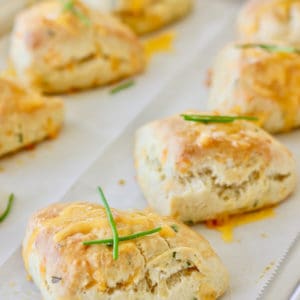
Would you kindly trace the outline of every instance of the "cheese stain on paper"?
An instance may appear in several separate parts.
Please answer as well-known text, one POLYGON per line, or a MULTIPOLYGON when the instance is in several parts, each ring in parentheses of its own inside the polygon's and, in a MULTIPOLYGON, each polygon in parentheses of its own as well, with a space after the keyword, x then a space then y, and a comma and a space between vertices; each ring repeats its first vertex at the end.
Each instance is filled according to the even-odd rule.
POLYGON ((266 209, 234 216, 230 216, 220 220, 215 220, 207 221, 206 224, 207 227, 219 231, 223 240, 228 243, 233 242, 234 240, 234 229, 239 226, 245 225, 250 223, 255 222, 274 217, 275 215, 275 211, 272 207, 266 209))
POLYGON ((156 53, 170 52, 174 49, 173 47, 173 43, 176 36, 177 35, 173 32, 166 32, 149 39, 143 42, 145 52, 148 62, 156 53))

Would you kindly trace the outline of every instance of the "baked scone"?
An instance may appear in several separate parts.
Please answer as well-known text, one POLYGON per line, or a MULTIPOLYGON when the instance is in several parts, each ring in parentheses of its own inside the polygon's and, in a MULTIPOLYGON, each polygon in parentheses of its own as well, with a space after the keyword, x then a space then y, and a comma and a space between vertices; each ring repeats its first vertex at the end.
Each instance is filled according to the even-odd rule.
POLYGON ((193 0, 118 0, 114 1, 92 0, 82 0, 87 4, 97 9, 103 9, 105 1, 106 7, 114 12, 116 16, 120 18, 123 22, 131 27, 137 34, 144 34, 156 30, 181 18, 188 14, 192 10, 193 4, 193 0))
POLYGON ((238 21, 238 30, 241 38, 249 41, 276 42, 285 42, 300 46, 300 0, 251 0, 246 3, 239 16, 238 21))
MULTIPOLYGON (((300 57, 299 53, 261 49, 260 47, 252 47, 252 43, 245 49, 246 44, 237 43, 233 43, 224 48, 218 56, 212 69, 211 86, 209 101, 209 110, 216 110, 222 114, 253 115, 259 117, 262 126, 268 131, 273 133, 291 130, 293 128, 300 126, 300 57)), ((273 47, 280 49, 289 49, 289 46, 279 45, 273 47)))
POLYGON ((226 216, 250 211, 275 204, 283 200, 294 191, 296 183, 295 162, 291 154, 285 146, 280 143, 253 122, 241 120, 237 120, 231 123, 199 123, 185 120, 178 115, 146 124, 137 131, 134 156, 138 182, 151 207, 163 215, 170 215, 185 222, 198 222, 206 220, 222 218, 226 216))
POLYGON ((145 63, 144 51, 136 36, 124 25, 114 17, 108 14, 102 14, 87 8, 78 1, 59 1, 51 1, 42 2, 20 13, 16 18, 11 40, 10 59, 19 79, 26 84, 47 93, 60 93, 107 84, 140 72, 144 69, 145 63))
POLYGON ((84 246, 83 241, 96 239, 111 238, 112 234, 103 206, 85 202, 54 204, 36 213, 30 220, 23 244, 23 257, 27 271, 41 291, 45 300, 61 299, 66 300, 109 300, 151 300, 215 299, 224 293, 228 285, 228 275, 221 261, 204 238, 184 225, 165 217, 161 217, 153 213, 145 211, 127 212, 112 210, 120 237, 159 226, 163 228, 160 232, 125 242, 119 242, 119 256, 117 260, 113 260, 111 247, 104 245, 84 246))
POLYGON ((0 79, 0 156, 13 152, 23 147, 31 145, 47 138, 56 136, 62 125, 64 116, 62 99, 44 97, 33 91, 24 87, 8 78, 1 76, 0 79))

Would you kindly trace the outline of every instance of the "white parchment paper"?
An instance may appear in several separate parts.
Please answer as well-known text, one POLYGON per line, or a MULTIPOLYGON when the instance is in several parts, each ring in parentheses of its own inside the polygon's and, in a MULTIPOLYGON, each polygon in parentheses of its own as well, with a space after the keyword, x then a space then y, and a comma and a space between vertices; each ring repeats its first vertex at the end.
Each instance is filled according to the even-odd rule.
MULTIPOLYGON (((68 111, 65 131, 57 140, 45 143, 32 152, 27 152, 12 156, 0 162, 4 170, 0 175, 1 193, 6 194, 12 191, 17 195, 16 203, 8 221, 0 225, 0 257, 4 263, 0 269, 0 299, 41 299, 40 295, 32 283, 27 281, 22 262, 19 248, 27 218, 33 211, 54 201, 59 201, 64 193, 72 186, 64 197, 62 201, 86 200, 99 202, 95 187, 100 184, 104 189, 112 207, 125 209, 144 208, 146 203, 136 183, 132 157, 133 147, 133 136, 136 128, 151 120, 193 108, 206 109, 207 91, 203 83, 206 75, 206 71, 218 50, 233 37, 234 17, 239 4, 223 1, 202 1, 197 7, 195 12, 189 19, 175 26, 178 35, 173 53, 156 57, 145 75, 138 77, 135 87, 113 96, 109 95, 106 89, 70 96, 66 101, 68 111), (121 178, 127 183, 121 186, 117 183, 121 178)), ((231 279, 231 288, 223 299, 255 299, 265 282, 269 279, 271 272, 263 272, 266 266, 277 263, 300 227, 299 208, 299 189, 291 198, 276 209, 276 217, 240 227, 235 230, 235 242, 227 244, 222 241, 219 234, 200 225, 195 227, 209 240, 229 270, 231 279), (262 233, 268 237, 263 238, 262 233)), ((300 174, 300 164, 299 145, 300 131, 295 131, 289 134, 278 136, 295 154, 297 161, 297 169, 300 174)))

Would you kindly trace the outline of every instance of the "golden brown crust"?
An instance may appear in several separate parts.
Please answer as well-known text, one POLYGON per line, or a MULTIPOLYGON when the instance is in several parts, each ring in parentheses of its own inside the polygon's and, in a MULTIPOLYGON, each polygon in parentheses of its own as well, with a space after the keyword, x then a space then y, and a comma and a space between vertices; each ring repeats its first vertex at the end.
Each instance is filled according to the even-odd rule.
POLYGON ((291 153, 282 145, 252 122, 240 120, 225 124, 219 123, 211 123, 207 124, 185 121, 179 115, 150 123, 145 125, 137 131, 135 147, 135 163, 138 181, 146 198, 151 206, 162 214, 177 217, 181 220, 197 222, 210 219, 214 219, 224 215, 229 215, 253 210, 282 201, 295 189, 296 180, 295 163, 291 153))
POLYGON ((162 230, 158 233, 142 238, 120 243, 118 260, 114 261, 112 257, 112 248, 104 245, 85 246, 81 243, 87 240, 109 238, 113 236, 103 207, 92 203, 76 202, 75 203, 55 204, 37 213, 31 218, 23 245, 23 258, 28 272, 33 278, 41 290, 45 299, 142 299, 175 299, 181 298, 170 298, 172 291, 179 283, 175 278, 181 278, 183 283, 187 276, 195 284, 192 291, 186 291, 187 295, 192 294, 198 299, 214 299, 224 293, 228 283, 227 274, 221 263, 205 239, 184 225, 167 218, 163 218, 153 213, 144 211, 131 213, 112 210, 120 236, 151 229, 161 226, 162 230), (175 225, 177 232, 171 227, 175 225))
POLYGON ((264 161, 267 165, 270 161, 270 150, 268 145, 271 141, 271 137, 267 142, 264 135, 260 140, 257 135, 249 136, 249 130, 254 130, 255 126, 246 121, 236 121, 232 124, 213 123, 209 124, 190 122, 185 121, 181 116, 175 116, 177 117, 164 119, 153 123, 153 129, 156 133, 156 137, 162 141, 166 141, 165 146, 166 151, 176 145, 172 150, 172 154, 177 172, 183 173, 187 172, 193 160, 193 164, 200 164, 207 159, 206 157, 223 149, 226 149, 226 155, 219 156, 219 162, 222 163, 229 159, 233 159, 239 164, 249 159, 254 152, 263 157, 264 161))

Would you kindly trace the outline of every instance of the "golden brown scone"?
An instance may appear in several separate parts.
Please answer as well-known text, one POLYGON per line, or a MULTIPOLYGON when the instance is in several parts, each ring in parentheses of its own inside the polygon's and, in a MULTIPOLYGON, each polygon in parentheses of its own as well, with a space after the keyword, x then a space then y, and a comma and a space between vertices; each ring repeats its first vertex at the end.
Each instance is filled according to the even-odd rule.
POLYGON ((246 3, 239 16, 238 21, 238 30, 241 38, 249 41, 252 40, 266 42, 285 42, 300 46, 300 0, 251 0, 246 3))
POLYGON ((297 53, 269 52, 265 50, 257 48, 251 48, 243 49, 236 47, 242 43, 233 43, 224 48, 218 56, 212 70, 211 87, 209 101, 209 109, 218 111, 223 114, 252 115, 259 117, 262 126, 268 131, 273 133, 291 130, 296 127, 300 126, 300 55, 297 53))
POLYGON ((63 104, 61 99, 44 97, 33 91, 25 88, 19 84, 9 79, 2 76, 0 79, 0 156, 17 150, 26 146, 29 146, 42 140, 48 137, 55 137, 62 125, 64 117, 63 104))
POLYGON ((89 9, 77 1, 70 2, 74 4, 67 10, 63 1, 53 1, 40 2, 19 14, 16 18, 11 41, 10 57, 18 77, 25 83, 47 93, 58 93, 104 85, 135 74, 140 72, 144 69, 145 61, 143 48, 135 35, 115 18, 107 14, 102 14, 89 9))
POLYGON ((126 24, 130 26, 137 34, 144 34, 156 30, 181 18, 188 14, 192 9, 194 0, 114 0, 82 0, 88 5, 96 9, 106 9, 111 11, 126 24))
POLYGON ((23 244, 23 257, 27 271, 41 291, 44 299, 49 300, 109 300, 151 300, 215 299, 224 293, 228 285, 228 275, 221 261, 204 238, 184 225, 168 218, 162 217, 148 211, 125 212, 117 210, 112 210, 119 234, 121 236, 155 228, 161 226, 162 230, 158 233, 125 242, 119 242, 119 259, 113 260, 112 254, 112 247, 101 245, 86 246, 81 242, 93 239, 112 238, 112 233, 103 207, 99 205, 85 202, 75 202, 76 203, 55 204, 36 213, 30 220, 23 244))
POLYGON ((291 154, 286 147, 252 122, 240 120, 232 123, 210 123, 206 124, 186 121, 179 115, 149 123, 138 130, 136 134, 135 151, 135 163, 138 181, 143 192, 151 207, 163 215, 170 215, 186 222, 190 221, 195 222, 219 218, 229 215, 250 211, 275 204, 283 200, 294 191, 296 183, 295 162, 291 154))

